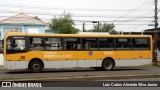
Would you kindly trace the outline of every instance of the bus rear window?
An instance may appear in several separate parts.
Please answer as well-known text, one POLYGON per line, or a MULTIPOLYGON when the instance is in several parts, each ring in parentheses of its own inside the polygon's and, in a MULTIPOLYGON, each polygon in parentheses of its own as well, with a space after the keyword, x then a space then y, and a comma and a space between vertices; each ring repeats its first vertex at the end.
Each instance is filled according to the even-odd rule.
POLYGON ((132 49, 150 49, 149 46, 150 46, 149 41, 147 38, 133 38, 132 41, 132 49))

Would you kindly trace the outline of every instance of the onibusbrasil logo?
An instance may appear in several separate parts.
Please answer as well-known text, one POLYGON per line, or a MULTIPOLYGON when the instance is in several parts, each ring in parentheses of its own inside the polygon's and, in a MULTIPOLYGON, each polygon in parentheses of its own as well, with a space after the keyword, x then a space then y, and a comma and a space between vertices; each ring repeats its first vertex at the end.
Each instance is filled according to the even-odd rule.
POLYGON ((36 83, 22 82, 2 82, 2 87, 42 87, 42 84, 40 83, 36 83))

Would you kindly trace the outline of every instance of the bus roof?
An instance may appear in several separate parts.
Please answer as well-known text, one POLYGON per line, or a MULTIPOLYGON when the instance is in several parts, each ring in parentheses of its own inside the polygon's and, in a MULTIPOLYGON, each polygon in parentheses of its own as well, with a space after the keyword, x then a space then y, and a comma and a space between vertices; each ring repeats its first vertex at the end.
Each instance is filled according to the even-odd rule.
POLYGON ((151 35, 132 35, 134 34, 130 35, 131 34, 125 35, 121 35, 117 34, 119 35, 115 34, 110 35, 106 34, 32 34, 28 33, 14 32, 10 32, 6 33, 5 37, 12 36, 44 36, 48 37, 46 36, 50 37, 54 36, 55 37, 151 37, 151 35))
POLYGON ((100 34, 111 35, 109 33, 105 32, 80 32, 76 34, 100 34))

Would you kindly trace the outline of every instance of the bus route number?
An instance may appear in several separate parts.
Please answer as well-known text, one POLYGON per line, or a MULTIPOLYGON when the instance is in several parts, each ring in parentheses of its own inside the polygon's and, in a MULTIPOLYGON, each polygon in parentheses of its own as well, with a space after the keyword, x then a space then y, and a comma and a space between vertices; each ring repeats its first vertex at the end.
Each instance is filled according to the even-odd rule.
POLYGON ((104 54, 105 55, 109 56, 114 55, 114 52, 112 51, 105 51, 104 54))

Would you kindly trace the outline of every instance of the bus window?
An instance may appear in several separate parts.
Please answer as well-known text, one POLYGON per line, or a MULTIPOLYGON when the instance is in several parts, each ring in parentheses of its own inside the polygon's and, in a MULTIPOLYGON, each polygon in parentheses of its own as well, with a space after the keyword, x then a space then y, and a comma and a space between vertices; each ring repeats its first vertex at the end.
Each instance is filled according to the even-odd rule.
POLYGON ((129 38, 117 38, 116 41, 116 49, 131 49, 131 39, 129 38))
POLYGON ((114 48, 114 38, 99 38, 99 50, 113 50, 114 48))
POLYGON ((149 40, 146 38, 133 38, 132 41, 132 49, 143 49, 141 50, 145 49, 149 49, 149 40))
POLYGON ((10 37, 12 38, 7 38, 7 50, 12 50, 10 51, 19 50, 17 51, 21 50, 25 50, 26 48, 26 42, 24 38, 25 37, 10 37))
POLYGON ((64 38, 63 42, 64 40, 64 49, 67 50, 77 50, 81 49, 80 40, 79 38, 64 38))
POLYGON ((53 38, 49 37, 44 39, 47 39, 45 40, 46 42, 46 50, 62 50, 63 49, 61 41, 62 41, 61 38, 53 38))
POLYGON ((29 40, 29 46, 30 50, 44 50, 44 39, 40 37, 30 37, 29 40))
POLYGON ((82 49, 85 50, 98 50, 98 42, 97 38, 82 38, 82 49))
POLYGON ((24 50, 25 48, 25 40, 23 40, 13 39, 13 50, 24 50))

